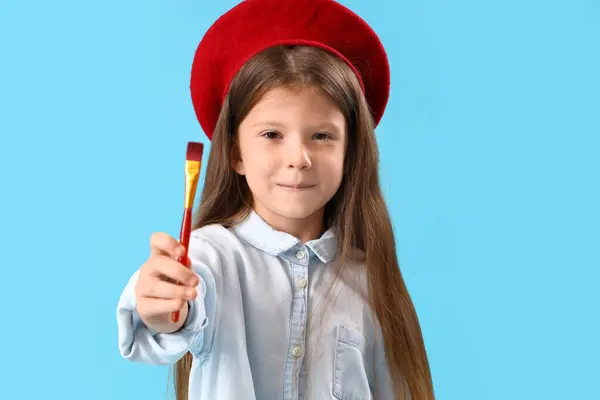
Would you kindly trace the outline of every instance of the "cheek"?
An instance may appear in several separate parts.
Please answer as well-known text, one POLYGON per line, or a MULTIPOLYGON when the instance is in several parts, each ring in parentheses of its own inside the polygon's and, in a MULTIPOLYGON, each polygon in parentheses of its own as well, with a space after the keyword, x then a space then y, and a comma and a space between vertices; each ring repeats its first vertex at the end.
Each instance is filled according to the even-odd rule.
POLYGON ((339 186, 343 178, 344 166, 344 152, 332 152, 323 159, 321 161, 320 165, 318 169, 320 175, 323 182, 327 182, 328 190, 333 190, 334 188, 339 186))
POLYGON ((331 158, 330 165, 331 170, 335 173, 336 177, 337 178, 341 180, 341 176, 343 175, 344 168, 345 152, 342 150, 344 149, 340 149, 334 153, 331 158))
POLYGON ((244 161, 244 165, 247 178, 250 182, 260 185, 265 183, 264 181, 270 177, 276 169, 276 163, 273 157, 270 156, 260 149, 256 149, 253 151, 249 151, 245 154, 244 161))

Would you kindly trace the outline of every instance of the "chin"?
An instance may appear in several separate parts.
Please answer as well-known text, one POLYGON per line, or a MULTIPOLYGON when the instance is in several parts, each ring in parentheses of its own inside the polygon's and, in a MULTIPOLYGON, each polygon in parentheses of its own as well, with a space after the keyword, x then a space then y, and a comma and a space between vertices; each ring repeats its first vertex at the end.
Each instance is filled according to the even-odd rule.
POLYGON ((293 219, 301 219, 306 218, 314 214, 319 211, 320 207, 300 207, 290 204, 290 207, 273 207, 272 210, 276 213, 283 217, 293 219))

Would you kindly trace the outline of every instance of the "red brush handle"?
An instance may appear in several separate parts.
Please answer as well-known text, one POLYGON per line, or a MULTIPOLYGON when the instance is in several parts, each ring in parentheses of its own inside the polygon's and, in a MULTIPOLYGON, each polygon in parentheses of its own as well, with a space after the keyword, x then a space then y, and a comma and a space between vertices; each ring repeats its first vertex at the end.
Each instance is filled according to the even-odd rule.
MULTIPOLYGON (((180 242, 183 246, 185 250, 183 256, 179 257, 177 261, 189 267, 188 257, 188 250, 190 239, 192 223, 192 209, 187 207, 184 211, 180 234, 180 242)), ((172 315, 172 322, 176 323, 179 319, 180 311, 175 311, 172 315)))

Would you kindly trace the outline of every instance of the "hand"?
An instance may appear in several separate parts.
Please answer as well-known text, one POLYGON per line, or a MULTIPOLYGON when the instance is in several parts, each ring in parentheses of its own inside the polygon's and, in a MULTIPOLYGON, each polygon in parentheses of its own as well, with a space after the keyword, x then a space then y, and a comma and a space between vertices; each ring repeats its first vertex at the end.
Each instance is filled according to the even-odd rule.
POLYGON ((135 289, 136 295, 137 311, 144 324, 160 332, 176 331, 185 321, 187 314, 187 300, 193 300, 198 295, 194 287, 200 282, 192 269, 177 261, 183 254, 185 249, 176 239, 164 233, 154 233, 151 237, 150 242, 151 252, 150 256, 140 269, 139 276, 135 289), (180 311, 181 315, 178 323, 171 322, 171 314, 176 311, 180 311))

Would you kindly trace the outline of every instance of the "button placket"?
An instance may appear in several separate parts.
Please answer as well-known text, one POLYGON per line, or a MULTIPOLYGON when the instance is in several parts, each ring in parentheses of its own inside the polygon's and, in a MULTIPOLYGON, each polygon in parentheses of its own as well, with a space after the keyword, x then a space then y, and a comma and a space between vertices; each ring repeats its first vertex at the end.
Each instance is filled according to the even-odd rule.
POLYGON ((302 349, 301 347, 296 345, 296 346, 293 347, 292 354, 295 358, 299 358, 302 354, 302 349))
POLYGON ((304 357, 304 352, 307 318, 307 297, 309 253, 305 247, 300 244, 297 247, 290 249, 284 257, 291 267, 292 302, 290 328, 291 328, 288 354, 284 376, 284 381, 289 382, 297 382, 285 391, 284 398, 297 398, 299 387, 303 386, 300 375, 301 367, 304 357))
POLYGON ((301 277, 302 278, 298 279, 298 286, 303 289, 305 289, 307 287, 308 283, 306 279, 301 277))

